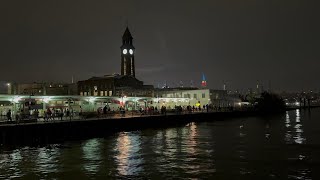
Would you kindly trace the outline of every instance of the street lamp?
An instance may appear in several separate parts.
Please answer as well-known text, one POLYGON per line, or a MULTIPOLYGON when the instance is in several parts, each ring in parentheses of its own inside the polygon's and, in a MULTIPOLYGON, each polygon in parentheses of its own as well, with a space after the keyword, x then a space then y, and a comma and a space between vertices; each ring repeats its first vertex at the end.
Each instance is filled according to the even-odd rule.
POLYGON ((11 94, 11 83, 7 83, 6 86, 7 84, 7 94, 11 94))

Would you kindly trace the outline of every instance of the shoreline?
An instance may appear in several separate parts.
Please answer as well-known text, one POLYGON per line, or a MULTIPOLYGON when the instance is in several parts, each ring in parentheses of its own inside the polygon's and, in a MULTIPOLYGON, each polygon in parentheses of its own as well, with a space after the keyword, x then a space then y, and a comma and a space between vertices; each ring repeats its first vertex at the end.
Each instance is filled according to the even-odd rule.
MULTIPOLYGON (((108 118, 99 118, 71 120, 57 120, 50 122, 37 122, 13 124, 4 124, 0 125, 0 147, 3 146, 29 145, 33 146, 54 143, 58 143, 70 140, 79 140, 97 137, 101 137, 122 131, 132 131, 151 128, 154 129, 179 126, 194 122, 202 122, 219 121, 229 118, 231 118, 261 116, 266 116, 256 111, 229 111, 225 112, 200 112, 188 114, 149 115, 128 117, 108 118)), ((283 112, 293 110, 300 109, 302 108, 288 108, 283 112)), ((275 113, 271 113, 270 115, 277 114, 275 113)), ((315 109, 319 107, 311 107, 315 109)))

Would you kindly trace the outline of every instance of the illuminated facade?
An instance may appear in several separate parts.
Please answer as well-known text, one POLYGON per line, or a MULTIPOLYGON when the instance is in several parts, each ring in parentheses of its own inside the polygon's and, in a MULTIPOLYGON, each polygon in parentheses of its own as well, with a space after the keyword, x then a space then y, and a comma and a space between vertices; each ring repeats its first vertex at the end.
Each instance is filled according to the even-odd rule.
POLYGON ((138 110, 141 108, 151 107, 151 106, 159 108, 162 106, 172 107, 172 109, 175 105, 179 105, 183 106, 188 104, 188 98, 171 98, 137 97, 130 97, 124 96, 120 97, 112 96, 114 97, 100 96, 40 96, 18 95, 0 95, 0 114, 4 117, 9 109, 11 110, 13 115, 17 113, 22 111, 27 114, 29 113, 32 114, 36 110, 38 110, 41 117, 48 108, 52 110, 55 109, 55 110, 64 111, 68 109, 75 113, 81 112, 97 112, 97 110, 107 106, 109 107, 111 111, 115 111, 119 110, 119 107, 124 107, 128 110, 138 110))
POLYGON ((191 88, 190 89, 186 88, 166 88, 164 89, 158 89, 155 91, 158 96, 162 98, 187 98, 188 100, 188 105, 194 106, 199 105, 203 106, 204 105, 212 105, 216 107, 221 107, 236 106, 241 100, 230 95, 224 90, 199 89, 191 88))

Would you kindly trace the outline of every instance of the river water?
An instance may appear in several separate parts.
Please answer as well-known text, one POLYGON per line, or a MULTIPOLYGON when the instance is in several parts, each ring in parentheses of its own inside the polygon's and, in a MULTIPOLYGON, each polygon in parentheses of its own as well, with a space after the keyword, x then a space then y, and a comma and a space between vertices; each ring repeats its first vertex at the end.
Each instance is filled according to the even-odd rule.
POLYGON ((0 179, 11 179, 15 178, 32 179, 180 179, 306 179, 316 179, 320 174, 320 109, 312 109, 311 111, 305 110, 294 110, 275 116, 226 119, 209 122, 191 123, 185 126, 174 127, 165 129, 149 129, 131 132, 120 132, 104 138, 98 138, 80 141, 75 141, 49 145, 45 147, 23 147, 12 149, 1 147, 0 152, 0 179))

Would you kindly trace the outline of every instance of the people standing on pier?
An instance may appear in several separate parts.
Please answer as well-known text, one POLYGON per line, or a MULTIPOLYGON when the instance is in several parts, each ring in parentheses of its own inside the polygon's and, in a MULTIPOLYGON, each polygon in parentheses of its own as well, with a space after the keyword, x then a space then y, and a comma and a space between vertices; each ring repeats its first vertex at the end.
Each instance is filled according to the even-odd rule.
POLYGON ((11 110, 9 109, 6 115, 7 116, 7 120, 10 121, 12 121, 11 114, 11 110))
POLYGON ((104 106, 103 110, 103 114, 106 115, 107 113, 107 106, 104 106))
POLYGON ((82 119, 83 118, 82 114, 83 116, 82 107, 80 105, 79 115, 79 119, 82 119))
POLYGON ((49 107, 47 110, 47 118, 48 122, 50 120, 52 120, 52 113, 49 107))
POLYGON ((63 109, 60 109, 60 113, 59 114, 61 122, 63 119, 64 114, 63 109))
POLYGON ((68 108, 66 111, 66 116, 68 120, 68 116, 69 117, 71 121, 70 110, 68 108))
POLYGON ((37 108, 34 112, 34 116, 37 121, 39 117, 39 112, 37 108))

